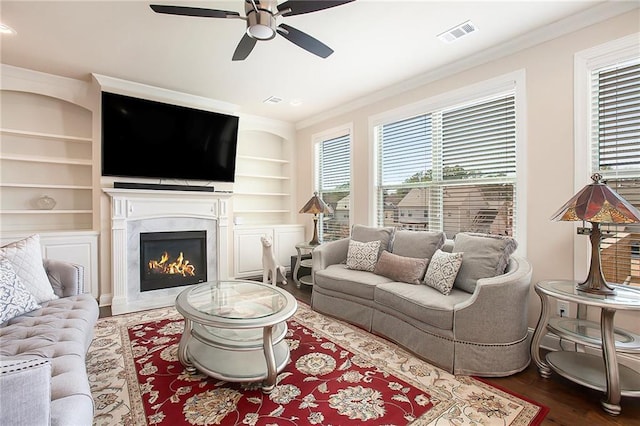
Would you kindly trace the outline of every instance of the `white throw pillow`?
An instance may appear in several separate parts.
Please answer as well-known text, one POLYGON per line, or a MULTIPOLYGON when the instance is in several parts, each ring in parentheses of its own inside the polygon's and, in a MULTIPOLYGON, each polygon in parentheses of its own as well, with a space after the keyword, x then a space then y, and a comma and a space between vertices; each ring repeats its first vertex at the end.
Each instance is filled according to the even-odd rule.
POLYGON ((445 295, 450 294, 462 262, 463 252, 453 253, 444 252, 438 248, 430 260, 424 280, 425 284, 436 289, 445 295))
POLYGON ((45 302, 59 297, 55 294, 45 271, 41 251, 39 235, 33 235, 22 240, 14 242, 0 248, 0 259, 7 259, 11 264, 16 274, 22 283, 26 288, 35 298, 38 303, 45 302))
POLYGON ((377 262, 380 244, 380 241, 362 242, 350 240, 349 243, 346 265, 348 269, 367 271, 373 272, 377 262))
POLYGON ((15 317, 40 308, 34 297, 25 287, 21 282, 10 262, 6 259, 0 259, 0 323, 3 323, 15 317))

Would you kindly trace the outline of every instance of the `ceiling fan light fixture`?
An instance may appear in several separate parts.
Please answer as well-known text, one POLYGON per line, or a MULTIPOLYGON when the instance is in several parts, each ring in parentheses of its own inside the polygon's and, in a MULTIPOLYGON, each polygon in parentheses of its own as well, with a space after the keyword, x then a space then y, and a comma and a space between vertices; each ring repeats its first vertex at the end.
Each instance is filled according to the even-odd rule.
POLYGON ((262 10, 258 10, 258 12, 252 11, 247 15, 247 28, 246 32, 249 36, 258 40, 268 40, 273 39, 276 35, 276 21, 272 14, 268 11, 262 10))

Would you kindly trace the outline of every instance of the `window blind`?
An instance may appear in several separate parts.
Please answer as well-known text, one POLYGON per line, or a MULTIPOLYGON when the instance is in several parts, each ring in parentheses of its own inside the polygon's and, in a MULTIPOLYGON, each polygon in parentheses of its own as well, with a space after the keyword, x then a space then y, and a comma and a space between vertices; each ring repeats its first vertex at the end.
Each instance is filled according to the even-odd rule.
MULTIPOLYGON (((625 199, 636 207, 640 209, 640 57, 627 62, 593 70, 591 78, 592 102, 592 148, 593 156, 592 171, 602 174, 607 184, 625 199)), ((607 281, 615 283, 624 283, 640 286, 640 224, 603 225, 603 237, 600 244, 602 269, 607 281)))
POLYGON ((376 127, 378 153, 378 224, 411 229, 444 230, 449 238, 458 232, 467 231, 513 235, 515 227, 516 135, 515 95, 511 92, 493 98, 479 100, 376 127))
POLYGON ((319 227, 319 238, 324 241, 329 241, 345 237, 349 235, 351 163, 350 149, 351 139, 349 134, 322 141, 316 145, 316 154, 317 180, 316 185, 319 194, 323 201, 333 209, 333 214, 321 215, 319 227))

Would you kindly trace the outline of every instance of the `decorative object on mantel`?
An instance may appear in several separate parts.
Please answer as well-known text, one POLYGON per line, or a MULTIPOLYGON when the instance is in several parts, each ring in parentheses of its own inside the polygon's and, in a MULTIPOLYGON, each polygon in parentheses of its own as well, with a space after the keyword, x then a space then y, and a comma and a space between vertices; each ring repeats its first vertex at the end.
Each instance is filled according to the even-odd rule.
POLYGON ((314 192, 313 196, 303 207, 298 213, 314 214, 314 232, 312 240, 308 243, 311 245, 319 245, 318 232, 318 226, 317 228, 319 214, 330 214, 334 212, 329 206, 325 204, 323 200, 319 197, 318 192, 314 192))
POLYGON ((47 195, 44 195, 34 201, 38 209, 45 210, 51 210, 54 208, 57 203, 55 199, 47 195))
POLYGON ((590 233, 591 251, 591 259, 589 273, 586 280, 578 285, 578 290, 601 295, 610 295, 615 293, 615 289, 607 283, 601 269, 600 248, 601 232, 599 223, 617 224, 630 223, 640 223, 640 211, 624 199, 606 184, 601 182, 603 176, 595 172, 591 177, 593 183, 587 185, 556 212, 550 219, 564 221, 588 221, 593 225, 590 233))

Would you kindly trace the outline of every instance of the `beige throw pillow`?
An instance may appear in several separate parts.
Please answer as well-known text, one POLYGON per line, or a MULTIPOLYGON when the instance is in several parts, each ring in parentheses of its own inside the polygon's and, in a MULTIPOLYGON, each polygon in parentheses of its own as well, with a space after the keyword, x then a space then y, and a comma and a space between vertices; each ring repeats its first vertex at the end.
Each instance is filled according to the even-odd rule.
POLYGON ((24 286, 34 297, 39 304, 59 297, 55 294, 45 271, 43 264, 39 235, 33 235, 24 239, 9 244, 0 248, 0 258, 7 259, 11 264, 16 274, 24 286))
POLYGON ((349 243, 346 265, 348 269, 367 271, 373 272, 375 268, 378 257, 378 253, 380 245, 380 241, 362 242, 350 240, 349 243))
POLYGON ((436 289, 445 295, 450 294, 454 284, 457 275, 463 260, 463 253, 448 253, 438 249, 434 254, 430 262, 424 279, 424 283, 429 286, 436 289))
POLYGON ((412 284, 420 284, 429 263, 429 259, 422 259, 400 256, 389 252, 385 250, 382 253, 374 269, 374 273, 401 282, 412 284))

